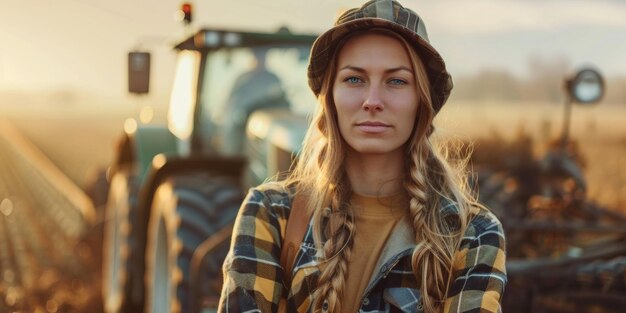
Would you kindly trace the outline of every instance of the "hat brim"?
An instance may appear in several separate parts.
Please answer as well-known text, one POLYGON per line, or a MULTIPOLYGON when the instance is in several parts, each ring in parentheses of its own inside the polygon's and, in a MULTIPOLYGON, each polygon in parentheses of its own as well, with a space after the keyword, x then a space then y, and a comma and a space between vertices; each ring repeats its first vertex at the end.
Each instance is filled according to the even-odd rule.
POLYGON ((334 55, 338 45, 342 39, 351 34, 358 31, 364 31, 374 28, 383 28, 388 29, 397 33, 406 39, 409 44, 413 47, 420 57, 425 67, 430 83, 431 98, 434 110, 438 112, 447 99, 453 86, 450 74, 447 71, 443 59, 437 51, 424 39, 417 34, 412 30, 403 26, 387 20, 379 18, 360 18, 337 25, 319 36, 312 45, 308 70, 308 74, 309 86, 317 97, 319 95, 323 81, 324 76, 331 59, 334 55))

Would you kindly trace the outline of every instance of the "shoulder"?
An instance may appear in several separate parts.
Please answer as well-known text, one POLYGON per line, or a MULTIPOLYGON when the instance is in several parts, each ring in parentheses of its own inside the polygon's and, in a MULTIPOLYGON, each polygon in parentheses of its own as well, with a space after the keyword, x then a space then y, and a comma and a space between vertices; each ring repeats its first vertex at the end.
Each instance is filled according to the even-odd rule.
POLYGON ((233 235, 237 248, 235 253, 254 255, 253 250, 248 251, 245 247, 255 246, 259 241, 276 243, 281 241, 289 214, 291 206, 289 189, 283 187, 279 184, 275 183, 267 183, 256 187, 250 188, 239 210, 234 226, 233 235), (250 242, 251 238, 255 238, 255 241, 250 242))
POLYGON ((461 218, 461 207, 454 201, 450 200, 447 198, 441 198, 440 203, 441 208, 440 213, 442 218, 450 229, 455 230, 459 230, 462 224, 466 224, 465 233, 466 236, 473 236, 490 231, 495 231, 503 234, 501 222, 498 219, 489 209, 479 204, 468 204, 465 222, 463 223, 461 218))
POLYGON ((505 237, 501 222, 488 208, 478 204, 470 205, 467 214, 464 224, 460 218, 460 208, 455 202, 445 199, 441 202, 441 215, 445 222, 451 230, 459 230, 463 231, 463 235, 461 239, 460 249, 470 247, 475 248, 476 246, 486 244, 497 247, 503 251, 505 250, 505 237), (464 229, 460 227, 463 224, 467 225, 464 229))
POLYGON ((250 189, 252 191, 263 193, 270 197, 290 197, 293 192, 292 188, 284 183, 279 181, 273 181, 271 182, 266 182, 250 189))
POLYGON ((252 199, 265 202, 265 204, 274 205, 289 205, 293 197, 294 191, 290 186, 286 186, 283 182, 268 182, 252 188, 248 192, 250 198, 252 199))
POLYGON ((501 222, 499 220, 494 214, 485 207, 473 206, 469 216, 469 222, 465 233, 465 237, 471 237, 469 239, 479 239, 481 236, 490 235, 501 238, 502 242, 501 246, 504 247, 504 233, 501 222))
POLYGON ((268 182, 252 188, 250 188, 242 206, 245 208, 253 208, 257 213, 265 212, 276 216, 274 217, 286 218, 291 207, 291 203, 294 193, 293 189, 280 182, 268 182))

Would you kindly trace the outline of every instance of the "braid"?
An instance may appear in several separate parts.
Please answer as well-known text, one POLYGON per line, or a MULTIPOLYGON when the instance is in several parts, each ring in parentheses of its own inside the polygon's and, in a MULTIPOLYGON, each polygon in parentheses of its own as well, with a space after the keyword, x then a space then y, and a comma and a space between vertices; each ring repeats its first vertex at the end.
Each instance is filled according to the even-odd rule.
POLYGON ((411 152, 409 162, 410 162, 409 169, 409 173, 410 177, 406 185, 407 191, 410 197, 410 211, 411 221, 416 231, 416 233, 425 229, 422 227, 426 220, 426 204, 428 199, 426 178, 424 175, 425 171, 419 166, 420 153, 425 153, 419 149, 413 149, 411 152))
MULTIPOLYGON (((311 156, 314 162, 301 161, 303 172, 310 178, 308 183, 314 195, 312 204, 313 212, 313 235, 316 246, 321 253, 320 257, 322 262, 316 290, 313 295, 313 311, 317 312, 325 308, 330 312, 340 312, 343 293, 353 244, 352 235, 355 229, 353 216, 349 209, 351 187, 347 178, 344 167, 345 145, 336 122, 336 114, 332 100, 331 88, 335 72, 329 70, 318 99, 321 103, 322 107, 314 119, 318 134, 310 131, 308 135, 312 144, 304 147, 305 155, 311 156)), ((333 69, 335 60, 333 56, 331 63, 333 69)))
POLYGON ((349 189, 344 187, 342 188, 336 188, 333 193, 331 204, 331 208, 327 208, 324 213, 326 219, 325 228, 323 231, 326 239, 322 246, 323 256, 323 264, 318 282, 318 287, 315 292, 313 308, 315 312, 320 311, 325 306, 324 302, 327 302, 327 308, 328 312, 340 312, 344 289, 348 271, 348 264, 351 254, 353 242, 352 234, 355 228, 353 216, 349 210, 349 189))
POLYGON ((415 239, 417 244, 412 256, 412 267, 418 281, 422 298, 422 304, 425 312, 436 312, 441 310, 440 306, 446 295, 452 260, 452 252, 448 251, 447 245, 441 243, 450 239, 446 234, 441 224, 438 203, 440 194, 432 186, 433 178, 425 176, 427 166, 430 171, 438 171, 432 168, 433 164, 431 160, 435 159, 426 139, 410 151, 409 177, 405 187, 410 198, 409 207, 409 212, 415 233, 415 239))

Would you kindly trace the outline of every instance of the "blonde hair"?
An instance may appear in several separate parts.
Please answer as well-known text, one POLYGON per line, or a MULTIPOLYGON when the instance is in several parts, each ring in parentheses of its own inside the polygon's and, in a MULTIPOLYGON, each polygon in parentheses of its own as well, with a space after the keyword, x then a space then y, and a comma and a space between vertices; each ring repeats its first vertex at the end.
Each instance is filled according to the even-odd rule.
MULTIPOLYGON (((408 158, 405 165, 408 174, 404 179, 405 190, 409 200, 409 215, 417 244, 412 255, 412 268, 420 287, 423 307, 426 312, 440 311, 452 276, 453 256, 458 247, 467 224, 469 207, 476 204, 465 183, 464 164, 460 163, 454 168, 447 160, 445 146, 437 147, 431 143, 430 136, 434 130, 432 123, 435 114, 431 101, 428 78, 423 63, 415 50, 403 37, 389 30, 378 28, 367 31, 369 35, 373 31, 399 40, 409 55, 417 83, 417 90, 420 102, 413 132, 406 144, 408 158), (443 199, 454 204, 457 210, 453 216, 442 216, 443 199)), ((341 40, 328 67, 318 99, 321 106, 317 111, 308 130, 298 162, 288 178, 286 183, 295 183, 299 192, 306 194, 309 200, 308 207, 312 214, 314 238, 322 265, 317 288, 314 292, 313 308, 316 312, 326 305, 329 312, 340 312, 347 271, 352 249, 354 225, 353 214, 350 210, 351 187, 346 175, 344 162, 347 146, 339 131, 336 111, 333 99, 332 88, 336 75, 337 54, 348 40, 364 32, 358 32, 341 40)))

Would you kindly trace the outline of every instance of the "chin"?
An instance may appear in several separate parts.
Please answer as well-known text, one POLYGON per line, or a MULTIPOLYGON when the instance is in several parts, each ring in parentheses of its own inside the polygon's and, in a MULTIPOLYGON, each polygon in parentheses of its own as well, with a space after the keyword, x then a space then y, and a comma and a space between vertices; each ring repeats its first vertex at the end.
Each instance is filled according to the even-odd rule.
POLYGON ((352 145, 350 145, 352 149, 355 153, 366 155, 382 155, 387 154, 396 153, 400 150, 401 145, 395 146, 397 145, 390 145, 386 141, 385 144, 377 143, 359 143, 352 145))

